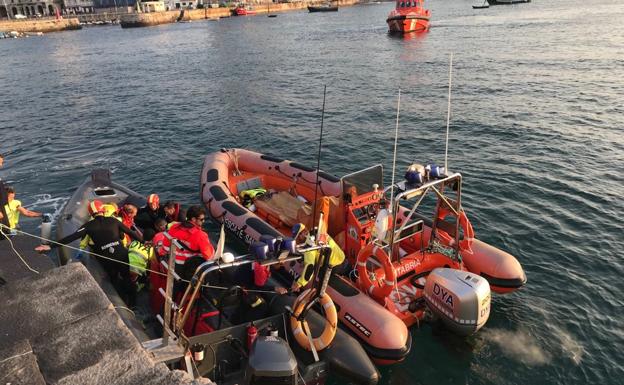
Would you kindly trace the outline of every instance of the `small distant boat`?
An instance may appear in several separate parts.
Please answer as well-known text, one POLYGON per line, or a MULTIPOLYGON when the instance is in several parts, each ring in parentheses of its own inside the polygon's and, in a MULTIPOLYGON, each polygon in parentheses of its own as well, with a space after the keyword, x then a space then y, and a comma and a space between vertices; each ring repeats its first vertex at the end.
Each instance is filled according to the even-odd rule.
POLYGON ((234 10, 234 14, 237 16, 255 15, 256 14, 256 10, 255 10, 250 6, 243 4, 238 5, 234 10))
POLYGON ((485 0, 483 4, 480 4, 472 5, 473 10, 474 9, 482 9, 489 8, 489 4, 488 4, 487 0, 485 0))
POLYGON ((338 11, 338 6, 333 6, 329 3, 325 4, 316 6, 309 6, 307 7, 309 12, 334 12, 338 11))
POLYGON ((529 3, 532 1, 530 0, 488 0, 486 1, 490 4, 488 5, 503 5, 512 4, 525 3, 529 3))
POLYGON ((403 33, 425 31, 429 29, 430 11, 423 7, 423 0, 396 0, 396 8, 388 15, 387 22, 390 33, 403 33))
POLYGON ((268 3, 267 6, 267 17, 272 18, 278 17, 277 16, 276 14, 271 14, 270 11, 270 7, 268 3))

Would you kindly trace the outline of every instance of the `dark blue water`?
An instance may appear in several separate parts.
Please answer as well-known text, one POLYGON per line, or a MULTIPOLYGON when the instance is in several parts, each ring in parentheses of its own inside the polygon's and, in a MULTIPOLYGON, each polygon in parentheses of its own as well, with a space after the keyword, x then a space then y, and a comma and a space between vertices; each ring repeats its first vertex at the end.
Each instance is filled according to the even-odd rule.
MULTIPOLYGON (((198 202, 198 178, 203 155, 222 147, 237 146, 273 153, 314 166, 321 115, 323 85, 328 85, 322 168, 338 175, 381 162, 390 170, 398 88, 402 90, 398 165, 402 171, 412 161, 443 163, 449 56, 453 52, 453 88, 449 161, 451 169, 464 174, 464 204, 480 238, 516 255, 526 270, 529 285, 516 294, 494 297, 492 314, 486 327, 475 336, 461 340, 425 327, 413 330, 414 346, 406 362, 383 370, 383 384, 620 384, 624 375, 623 265, 624 233, 621 216, 624 212, 624 9, 619 0, 545 1, 473 11, 469 0, 447 0, 427 3, 434 16, 430 33, 405 39, 387 36, 385 20, 392 3, 349 7, 332 14, 284 13, 273 19, 261 16, 126 30, 116 26, 93 28, 26 39, 0 41, 0 152, 7 155, 2 177, 9 180, 26 206, 51 212, 57 211, 93 167, 111 167, 115 179, 143 193, 153 192, 188 203, 198 202)), ((36 222, 23 219, 24 228, 36 230, 36 222)))

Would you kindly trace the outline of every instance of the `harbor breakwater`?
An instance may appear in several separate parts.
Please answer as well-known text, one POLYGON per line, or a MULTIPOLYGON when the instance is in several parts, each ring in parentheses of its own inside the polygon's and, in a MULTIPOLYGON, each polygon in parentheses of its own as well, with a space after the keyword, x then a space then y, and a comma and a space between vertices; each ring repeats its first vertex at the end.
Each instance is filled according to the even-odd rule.
POLYGON ((48 19, 13 20, 6 20, 0 21, 0 31, 15 31, 23 33, 24 32, 45 32, 43 33, 51 32, 80 29, 81 26, 78 18, 67 18, 59 19, 52 18, 48 19))
MULTIPOLYGON (((207 19, 217 19, 225 17, 229 17, 233 15, 233 9, 229 8, 203 8, 205 9, 181 10, 145 13, 138 13, 124 14, 120 15, 120 23, 123 28, 141 27, 148 26, 171 23, 179 21, 187 21, 207 19)), ((304 9, 308 6, 322 4, 322 2, 316 1, 301 1, 290 3, 272 3, 255 5, 254 10, 257 14, 262 14, 291 11, 295 10, 304 9)), ((339 0, 333 3, 342 6, 349 6, 359 3, 359 0, 339 0)))

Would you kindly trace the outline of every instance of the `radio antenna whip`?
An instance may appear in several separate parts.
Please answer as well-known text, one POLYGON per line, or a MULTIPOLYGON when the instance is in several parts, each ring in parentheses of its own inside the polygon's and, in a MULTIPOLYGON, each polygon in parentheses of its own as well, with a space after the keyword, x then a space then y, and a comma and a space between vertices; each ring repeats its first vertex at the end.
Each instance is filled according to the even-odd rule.
MULTIPOLYGON (((315 220, 317 205, 317 200, 319 180, 319 176, 321 156, 322 143, 323 133, 324 119, 324 115, 326 96, 326 85, 324 85, 323 99, 321 119, 321 125, 319 141, 317 159, 316 175, 315 188, 314 200, 312 216, 314 226, 314 220, 315 220)), ((317 232, 315 235, 315 242, 318 242, 319 233, 321 228, 317 228, 317 232)), ((319 218, 320 220, 320 213, 319 218)))
POLYGON ((451 105, 451 96, 452 74, 453 54, 452 51, 450 55, 449 72, 448 97, 447 117, 446 136, 445 152, 444 169, 448 175, 448 152, 449 130, 450 123, 451 105))
POLYGON ((396 164, 397 151, 398 135, 399 124, 400 108, 401 93, 401 89, 399 88, 398 95, 397 108, 396 117, 395 136, 394 145, 393 164, 392 171, 391 188, 390 205, 390 209, 392 213, 394 193, 395 172, 396 164))

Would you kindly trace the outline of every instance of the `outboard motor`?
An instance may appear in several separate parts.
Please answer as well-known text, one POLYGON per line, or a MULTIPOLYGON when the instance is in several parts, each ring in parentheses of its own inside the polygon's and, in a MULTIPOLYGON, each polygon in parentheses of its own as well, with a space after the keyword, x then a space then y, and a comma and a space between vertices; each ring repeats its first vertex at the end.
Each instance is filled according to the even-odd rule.
POLYGON ((425 284, 425 300, 430 310, 452 331, 463 336, 472 334, 481 328, 489 318, 491 297, 489 284, 486 279, 470 272, 447 268, 436 268, 429 275, 425 284))
POLYGON ((267 385, 271 384, 290 385, 297 385, 297 361, 286 341, 279 337, 271 335, 266 336, 259 336, 253 344, 246 369, 245 383, 251 385, 267 385))

